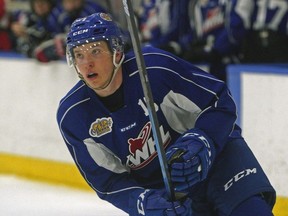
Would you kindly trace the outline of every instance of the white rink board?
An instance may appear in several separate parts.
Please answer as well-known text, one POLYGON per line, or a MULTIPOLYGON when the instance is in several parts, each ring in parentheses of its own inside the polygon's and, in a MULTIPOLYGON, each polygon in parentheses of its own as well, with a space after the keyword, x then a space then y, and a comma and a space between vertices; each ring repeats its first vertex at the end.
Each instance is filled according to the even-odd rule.
POLYGON ((0 99, 1 103, 0 110, 0 152, 10 153, 41 158, 67 162, 73 161, 61 136, 56 121, 56 113, 59 101, 66 93, 78 80, 76 73, 67 66, 66 62, 54 62, 50 64, 42 64, 32 60, 22 59, 0 59, 0 66, 1 70, 0 77, 0 99))
POLYGON ((288 189, 287 185, 288 181, 288 141, 287 137, 288 131, 288 75, 257 74, 249 73, 243 73, 241 78, 242 80, 242 108, 242 122, 243 134, 254 153, 263 166, 279 195, 283 195, 288 196, 288 189))

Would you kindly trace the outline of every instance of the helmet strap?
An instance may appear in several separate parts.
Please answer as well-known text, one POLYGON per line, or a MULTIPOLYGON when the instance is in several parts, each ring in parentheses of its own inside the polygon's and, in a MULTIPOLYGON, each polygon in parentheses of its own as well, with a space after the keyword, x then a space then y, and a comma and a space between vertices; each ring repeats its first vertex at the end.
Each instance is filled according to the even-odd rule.
POLYGON ((113 62, 114 68, 111 76, 108 83, 103 87, 97 88, 94 89, 97 90, 103 90, 107 88, 112 82, 114 79, 116 75, 119 70, 119 69, 122 64, 124 60, 125 56, 124 52, 123 51, 122 56, 118 64, 117 65, 116 59, 117 51, 114 51, 113 54, 113 62))

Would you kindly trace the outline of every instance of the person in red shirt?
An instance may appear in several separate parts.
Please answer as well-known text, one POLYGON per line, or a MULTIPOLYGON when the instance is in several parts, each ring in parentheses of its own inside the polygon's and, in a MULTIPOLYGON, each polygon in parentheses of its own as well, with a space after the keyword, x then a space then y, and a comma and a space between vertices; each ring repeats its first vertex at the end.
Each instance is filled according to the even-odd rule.
POLYGON ((12 43, 10 39, 9 38, 9 34, 8 30, 9 24, 9 19, 8 15, 6 11, 6 7, 5 2, 4 0, 0 0, 0 50, 7 51, 11 50, 12 48, 12 43))

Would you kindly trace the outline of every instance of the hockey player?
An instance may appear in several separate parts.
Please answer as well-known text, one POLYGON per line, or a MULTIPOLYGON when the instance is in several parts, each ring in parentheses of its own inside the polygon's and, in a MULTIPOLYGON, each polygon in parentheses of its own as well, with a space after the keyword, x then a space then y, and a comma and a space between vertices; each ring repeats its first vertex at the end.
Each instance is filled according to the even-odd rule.
MULTIPOLYGON (((181 43, 178 41, 182 40, 182 36, 186 36, 188 32, 189 26, 188 12, 187 8, 189 0, 176 1, 174 0, 141 0, 140 6, 136 12, 138 19, 139 30, 141 34, 142 43, 150 44, 156 47, 164 49, 177 55, 181 55, 182 50, 181 43)), ((187 41, 183 41, 182 44, 182 45, 187 41)), ((187 46, 187 42, 185 45, 187 46)))
POLYGON ((73 87, 61 101, 57 113, 57 120, 61 134, 82 176, 96 192, 98 196, 131 215, 148 215, 217 216, 271 216, 275 198, 275 192, 264 172, 241 135, 241 129, 234 123, 237 117, 235 104, 225 83, 206 73, 187 62, 167 52, 151 47, 143 47, 143 53, 154 99, 160 132, 168 161, 171 161, 170 169, 173 186, 177 192, 182 192, 187 195, 180 200, 169 200, 164 185, 147 109, 133 51, 124 52, 120 31, 109 15, 102 13, 98 13, 76 20, 67 36, 67 59, 70 65, 74 67, 81 80, 73 87), (172 160, 173 156, 180 151, 184 154, 176 160, 172 160))
POLYGON ((288 0, 232 0, 231 12, 229 18, 229 22, 230 30, 233 40, 240 45, 243 58, 241 60, 242 62, 267 63, 288 63, 288 0))
POLYGON ((230 14, 231 2, 227 0, 190 0, 188 7, 188 11, 190 23, 190 36, 186 36, 190 39, 188 45, 184 48, 182 58, 193 63, 209 64, 209 72, 221 80, 226 81, 226 64, 239 63, 239 58, 238 53, 239 47, 231 37, 228 23, 230 14))

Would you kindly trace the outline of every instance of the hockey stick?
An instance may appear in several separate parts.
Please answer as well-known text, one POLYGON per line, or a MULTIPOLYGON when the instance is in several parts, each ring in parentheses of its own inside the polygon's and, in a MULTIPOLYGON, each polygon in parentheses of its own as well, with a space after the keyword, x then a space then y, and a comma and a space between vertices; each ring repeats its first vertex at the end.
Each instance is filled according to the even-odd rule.
POLYGON ((168 165, 159 128, 159 125, 154 105, 154 102, 148 77, 145 64, 143 55, 141 50, 140 41, 138 34, 138 31, 136 26, 134 13, 131 1, 129 0, 122 0, 125 13, 128 24, 128 29, 130 33, 133 47, 135 54, 137 64, 141 81, 142 86, 146 102, 152 127, 152 130, 157 151, 164 182, 168 195, 171 200, 175 200, 175 196, 171 181, 170 174, 168 171, 168 165))

